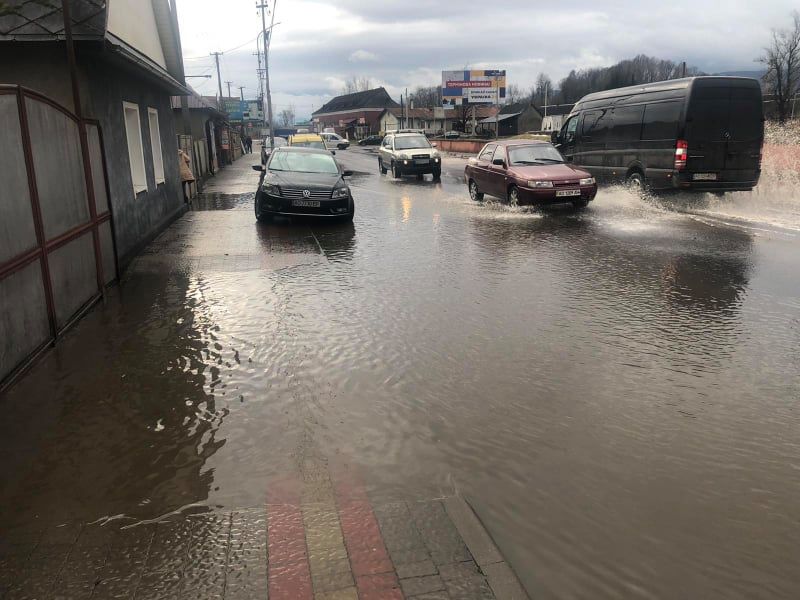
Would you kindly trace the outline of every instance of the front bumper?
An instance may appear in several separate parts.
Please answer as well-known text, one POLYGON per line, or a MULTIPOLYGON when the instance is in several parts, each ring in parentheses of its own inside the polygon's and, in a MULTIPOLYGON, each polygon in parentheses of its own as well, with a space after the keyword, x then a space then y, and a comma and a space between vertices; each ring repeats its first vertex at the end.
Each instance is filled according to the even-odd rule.
POLYGON ((348 214, 349 210, 353 203, 352 196, 338 199, 319 200, 320 207, 295 206, 292 200, 278 196, 267 194, 262 191, 260 195, 261 203, 261 212, 274 215, 295 216, 340 217, 348 214))
POLYGON ((534 189, 522 187, 518 188, 520 205, 534 205, 567 203, 579 201, 584 202, 589 202, 593 200, 597 193, 597 183, 590 186, 577 186, 566 188, 554 188, 534 189), (557 191, 580 190, 580 196, 557 196, 557 191))
POLYGON ((401 173, 406 174, 427 174, 432 173, 436 170, 441 170, 441 158, 431 158, 429 163, 425 164, 417 164, 414 159, 403 160, 399 159, 395 159, 395 163, 398 167, 401 173))

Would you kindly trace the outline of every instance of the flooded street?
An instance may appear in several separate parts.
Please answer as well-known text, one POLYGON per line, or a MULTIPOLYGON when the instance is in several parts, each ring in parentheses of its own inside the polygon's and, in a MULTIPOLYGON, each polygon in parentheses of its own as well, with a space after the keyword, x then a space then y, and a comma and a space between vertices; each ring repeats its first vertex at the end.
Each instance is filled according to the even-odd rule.
POLYGON ((264 505, 272 482, 302 471, 308 461, 358 474, 374 501, 425 500, 464 494, 533 598, 797 598, 800 594, 800 413, 800 185, 766 180, 755 193, 697 201, 642 199, 620 188, 603 188, 588 209, 535 211, 470 201, 462 177, 464 160, 447 157, 441 183, 379 175, 374 152, 353 147, 336 155, 352 171, 356 213, 353 225, 281 220, 260 226, 253 215, 257 154, 242 159, 229 185, 217 185, 136 259, 120 285, 0 400, 4 417, 0 423, 0 530, 63 522, 148 521, 192 507, 234 510, 264 505))

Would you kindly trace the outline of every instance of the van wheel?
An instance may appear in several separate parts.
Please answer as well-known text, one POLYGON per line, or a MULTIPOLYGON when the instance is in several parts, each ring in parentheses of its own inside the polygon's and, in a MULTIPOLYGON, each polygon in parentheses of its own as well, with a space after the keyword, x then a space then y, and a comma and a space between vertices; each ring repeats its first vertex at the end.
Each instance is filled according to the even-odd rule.
POLYGON ((635 171, 630 173, 626 179, 626 183, 631 189, 636 191, 640 193, 645 191, 645 180, 643 175, 639 171, 635 171))
POLYGON ((391 165, 392 175, 395 179, 399 179, 401 177, 401 173, 396 163, 393 161, 391 165))
POLYGON ((470 198, 474 201, 482 201, 484 198, 484 194, 481 192, 479 192, 477 184, 474 180, 470 179, 469 182, 469 188, 470 198))
POLYGON ((387 172, 387 170, 384 165, 381 158, 378 159, 379 166, 379 170, 382 175, 385 175, 387 172))
POLYGON ((434 169, 432 172, 433 178, 436 182, 437 181, 441 179, 441 168, 437 168, 439 169, 434 169))

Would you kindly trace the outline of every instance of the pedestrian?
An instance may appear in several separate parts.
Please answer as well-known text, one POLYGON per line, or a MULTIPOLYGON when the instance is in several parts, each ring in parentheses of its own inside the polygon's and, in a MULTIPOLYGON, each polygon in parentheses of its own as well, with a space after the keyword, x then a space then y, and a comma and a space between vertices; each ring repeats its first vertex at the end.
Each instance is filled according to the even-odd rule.
POLYGON ((252 153, 252 146, 253 144, 252 137, 248 135, 246 137, 246 141, 247 151, 248 153, 252 153))
POLYGON ((185 202, 189 203, 191 199, 191 184, 196 181, 196 179, 191 168, 191 159, 187 153, 182 149, 178 149, 180 171, 185 202))

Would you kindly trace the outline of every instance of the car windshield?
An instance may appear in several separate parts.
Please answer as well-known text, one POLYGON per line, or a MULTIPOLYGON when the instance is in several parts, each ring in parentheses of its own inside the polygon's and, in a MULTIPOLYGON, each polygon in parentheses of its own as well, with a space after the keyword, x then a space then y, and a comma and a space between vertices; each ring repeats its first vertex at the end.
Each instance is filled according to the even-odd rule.
POLYGON ((338 173, 338 166, 333 158, 330 154, 281 151, 273 154, 269 165, 269 169, 275 171, 281 171, 334 174, 338 173))
POLYGON ((548 164, 563 163, 564 160, 560 153, 550 144, 536 144, 538 145, 520 146, 509 147, 508 151, 510 164, 515 165, 548 164))
POLYGON ((326 149, 323 141, 306 141, 302 142, 295 142, 290 145, 297 147, 304 147, 320 149, 326 149))
POLYGON ((395 150, 401 150, 419 148, 429 148, 430 145, 426 137, 422 135, 416 135, 412 136, 404 136, 395 138, 395 150))

